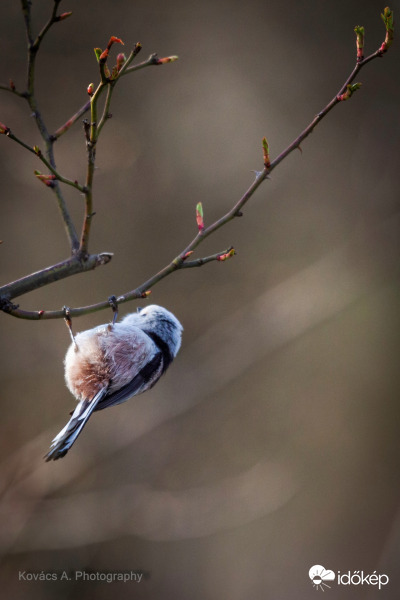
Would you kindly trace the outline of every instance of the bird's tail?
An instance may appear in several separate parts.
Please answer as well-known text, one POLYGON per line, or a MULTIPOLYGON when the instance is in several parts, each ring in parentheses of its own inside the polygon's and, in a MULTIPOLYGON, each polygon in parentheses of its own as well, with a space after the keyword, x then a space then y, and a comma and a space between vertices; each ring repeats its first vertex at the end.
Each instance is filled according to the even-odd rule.
POLYGON ((66 425, 53 440, 48 453, 44 457, 46 461, 55 460, 64 457, 76 440, 99 401, 103 398, 107 391, 107 389, 103 388, 90 400, 83 400, 78 404, 69 421, 66 425))

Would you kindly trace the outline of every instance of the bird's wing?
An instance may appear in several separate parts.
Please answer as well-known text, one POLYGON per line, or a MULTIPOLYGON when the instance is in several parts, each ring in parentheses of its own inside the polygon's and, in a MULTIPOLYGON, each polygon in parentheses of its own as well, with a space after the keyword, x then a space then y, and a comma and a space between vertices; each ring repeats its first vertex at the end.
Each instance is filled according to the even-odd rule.
POLYGON ((76 440, 96 406, 107 393, 107 388, 102 388, 91 400, 83 400, 78 404, 69 421, 66 425, 53 440, 48 454, 44 457, 46 461, 55 460, 63 457, 68 451, 76 440))
POLYGON ((110 406, 122 403, 129 399, 129 398, 142 392, 152 387, 163 373, 163 360, 161 352, 157 352, 154 356, 151 361, 150 360, 129 383, 117 390, 110 393, 106 393, 96 405, 94 409, 96 411, 101 410, 110 406))

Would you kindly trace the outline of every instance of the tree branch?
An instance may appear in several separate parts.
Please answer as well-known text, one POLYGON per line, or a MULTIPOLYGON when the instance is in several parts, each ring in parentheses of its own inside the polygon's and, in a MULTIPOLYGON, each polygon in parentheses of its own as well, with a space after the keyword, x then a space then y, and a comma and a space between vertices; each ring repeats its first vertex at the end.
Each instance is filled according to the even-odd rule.
MULTIPOLYGON (((96 147, 100 131, 108 117, 113 87, 122 76, 148 66, 165 64, 176 60, 175 55, 160 59, 153 53, 147 60, 134 66, 129 65, 142 47, 138 43, 127 59, 121 54, 121 60, 110 74, 106 64, 108 53, 113 43, 123 43, 117 38, 112 36, 105 51, 98 50, 98 57, 100 72, 100 82, 94 92, 90 89, 91 99, 52 136, 48 135, 40 116, 36 116, 38 125, 46 144, 49 160, 44 159, 38 149, 33 149, 13 135, 7 127, 0 125, 0 133, 4 133, 32 152, 36 153, 50 170, 55 179, 73 186, 85 194, 85 213, 78 255, 42 271, 23 278, 0 289, 1 309, 15 317, 27 319, 51 319, 64 317, 64 311, 24 311, 10 303, 12 299, 49 283, 109 262, 112 255, 107 253, 89 256, 88 251, 88 243, 93 212, 93 198, 92 191, 95 161, 96 147), (86 183, 84 187, 61 176, 56 169, 52 152, 52 142, 65 132, 88 108, 90 104, 91 120, 86 127, 88 158, 86 183), (97 116, 99 98, 107 86, 107 96, 100 121, 97 116)), ((255 179, 243 195, 228 212, 209 226, 205 227, 201 202, 197 208, 198 233, 184 250, 161 270, 136 288, 118 297, 118 303, 124 303, 133 299, 147 297, 152 287, 175 271, 187 268, 199 267, 213 261, 223 261, 234 255, 235 251, 232 247, 223 252, 192 260, 187 260, 198 246, 209 236, 234 218, 241 216, 244 207, 270 173, 275 168, 295 149, 299 149, 301 144, 328 113, 339 103, 351 97, 361 84, 352 84, 356 76, 366 64, 385 53, 393 40, 393 12, 386 8, 382 17, 387 31, 385 40, 378 50, 366 58, 362 57, 363 41, 363 28, 356 27, 357 45, 357 63, 338 92, 289 146, 270 163, 268 143, 264 137, 263 142, 264 168, 260 171, 256 171, 255 179)), ((23 9, 30 52, 28 68, 28 99, 35 106, 33 99, 33 76, 35 52, 32 54, 32 45, 39 46, 44 35, 56 19, 54 9, 50 19, 33 44, 30 22, 30 4, 28 0, 21 0, 23 9)), ((108 308, 109 300, 84 307, 70 309, 70 315, 74 317, 108 308)), ((57 7, 61 0, 54 0, 57 7)))
POLYGON ((88 100, 78 111, 59 128, 54 132, 51 136, 52 141, 55 141, 62 135, 78 120, 89 110, 90 106, 90 100, 88 100))
MULTIPOLYGON (((50 163, 43 155, 40 149, 36 146, 32 147, 27 144, 20 139, 7 128, 5 134, 8 138, 14 141, 23 147, 30 152, 36 155, 50 171, 56 180, 71 186, 75 188, 82 193, 85 193, 86 188, 78 183, 77 181, 73 181, 61 175, 50 163)), ((35 171, 36 175, 40 174, 35 171)))
MULTIPOLYGON (((13 307, 10 301, 13 299, 31 291, 50 284, 75 274, 95 269, 98 266, 107 264, 112 258, 113 254, 105 252, 100 254, 91 255, 84 262, 79 257, 75 256, 37 272, 31 274, 4 286, 0 288, 0 308, 11 315, 13 307)), ((39 313, 42 311, 34 311, 39 313)))
MULTIPOLYGON (((36 57, 42 41, 45 35, 52 25, 62 19, 56 17, 57 10, 61 0, 54 0, 54 4, 52 13, 48 21, 35 40, 33 38, 31 12, 31 0, 21 0, 22 10, 24 17, 28 49, 27 84, 27 90, 24 95, 28 103, 40 133, 45 143, 45 150, 48 160, 53 168, 56 168, 52 139, 48 131, 38 106, 34 91, 36 57)), ((69 242, 72 254, 76 253, 79 247, 78 237, 59 185, 56 181, 53 188, 69 242)))

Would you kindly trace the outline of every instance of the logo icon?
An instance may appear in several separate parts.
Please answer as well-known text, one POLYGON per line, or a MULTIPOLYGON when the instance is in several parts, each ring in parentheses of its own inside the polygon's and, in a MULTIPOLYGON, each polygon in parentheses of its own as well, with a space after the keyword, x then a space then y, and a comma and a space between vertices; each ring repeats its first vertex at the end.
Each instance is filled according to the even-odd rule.
POLYGON ((313 584, 313 586, 316 590, 320 590, 325 591, 324 588, 328 588, 332 587, 325 582, 335 580, 335 573, 331 570, 326 570, 323 566, 319 565, 314 565, 309 571, 309 576, 313 584))

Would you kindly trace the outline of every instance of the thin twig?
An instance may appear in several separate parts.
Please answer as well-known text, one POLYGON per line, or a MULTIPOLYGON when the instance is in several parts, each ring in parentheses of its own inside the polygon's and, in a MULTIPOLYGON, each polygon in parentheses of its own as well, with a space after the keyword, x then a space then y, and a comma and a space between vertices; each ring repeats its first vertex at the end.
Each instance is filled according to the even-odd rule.
POLYGON ((149 55, 148 59, 136 65, 131 66, 121 70, 120 76, 123 76, 133 72, 137 71, 146 67, 151 66, 158 65, 158 57, 156 53, 149 55))
POLYGON ((105 104, 104 103, 103 113, 98 125, 97 130, 97 135, 98 137, 105 123, 110 117, 110 105, 114 88, 114 84, 111 82, 109 82, 107 88, 107 94, 105 104))
POLYGON ((51 139, 54 141, 58 139, 62 135, 78 120, 89 110, 90 106, 90 100, 88 100, 78 111, 59 128, 51 135, 51 139))
MULTIPOLYGON (((54 0, 54 6, 50 18, 37 37, 34 41, 32 29, 31 8, 31 0, 21 0, 22 10, 25 23, 26 34, 28 45, 27 89, 25 96, 40 133, 45 143, 45 151, 49 162, 54 169, 56 169, 53 146, 53 141, 48 131, 39 109, 34 91, 36 57, 39 49, 45 35, 53 24, 57 21, 56 17, 56 13, 61 0, 54 0)), ((71 253, 75 254, 79 247, 78 237, 64 198, 57 180, 52 188, 56 196, 57 201, 71 249, 71 253)))
POLYGON ((24 142, 9 130, 8 129, 6 136, 20 145, 30 152, 36 155, 56 178, 59 181, 75 188, 82 193, 85 193, 86 188, 80 184, 76 181, 71 180, 61 175, 50 163, 43 155, 39 148, 30 146, 24 142))
POLYGON ((12 93, 12 94, 22 98, 25 99, 26 99, 26 92, 18 92, 15 88, 10 85, 0 84, 0 90, 6 91, 12 93))

